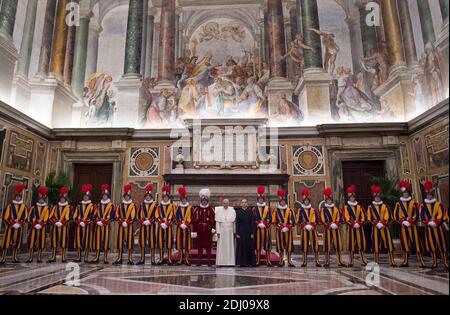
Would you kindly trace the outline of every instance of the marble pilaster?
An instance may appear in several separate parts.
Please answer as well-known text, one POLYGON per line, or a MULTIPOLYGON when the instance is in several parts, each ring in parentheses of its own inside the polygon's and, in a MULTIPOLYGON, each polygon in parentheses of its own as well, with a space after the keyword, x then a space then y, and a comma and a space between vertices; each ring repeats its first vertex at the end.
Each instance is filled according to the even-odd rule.
POLYGON ((370 57, 373 53, 379 49, 378 37, 377 34, 376 26, 369 26, 366 22, 366 18, 369 11, 366 11, 366 7, 365 3, 360 4, 359 8, 360 24, 362 40, 363 47, 364 57, 370 57))
POLYGON ((63 79, 66 51, 68 27, 66 23, 66 7, 70 0, 59 0, 57 8, 55 25, 53 38, 52 49, 52 53, 50 70, 50 74, 58 78, 63 79))
POLYGON ((408 66, 412 66, 417 65, 417 53, 415 44, 414 35, 411 18, 408 1, 401 0, 397 0, 397 4, 398 8, 401 27, 402 32, 403 44, 405 52, 405 58, 408 66))
POLYGON ((124 77, 131 76, 136 77, 140 77, 141 60, 142 45, 143 25, 143 16, 144 4, 143 0, 129 0, 129 6, 127 28, 126 45, 125 58, 124 73, 124 77))
POLYGON ((428 1, 418 0, 417 0, 417 4, 419 12, 420 21, 421 25, 424 44, 427 45, 428 43, 432 43, 433 44, 435 42, 436 38, 431 11, 428 1))
POLYGON ((67 40, 65 52, 64 63, 63 79, 65 84, 70 86, 72 82, 72 78, 74 61, 75 40, 76 36, 77 28, 76 26, 70 26, 68 29, 67 36, 67 40))
POLYGON ((81 16, 80 17, 80 24, 78 28, 76 33, 75 44, 75 49, 74 62, 72 76, 72 88, 76 96, 82 98, 85 79, 87 57, 88 37, 90 17, 90 12, 81 16))
POLYGON ((323 68, 321 40, 320 36, 314 32, 313 32, 308 29, 313 28, 319 30, 320 26, 318 12, 317 0, 303 0, 301 9, 302 19, 302 25, 304 40, 305 44, 315 49, 315 52, 307 50, 304 51, 305 69, 318 68, 323 68))
POLYGON ((39 78, 44 78, 48 75, 49 71, 51 55, 53 36, 53 32, 55 21, 55 17, 57 4, 57 0, 47 0, 46 6, 45 17, 42 40, 39 58, 38 69, 38 73, 35 75, 39 78))
POLYGON ((96 20, 91 20, 89 24, 88 44, 87 49, 87 57, 86 74, 86 78, 93 73, 97 72, 98 52, 99 46, 99 39, 100 35, 103 30, 96 20))
POLYGON ((161 84, 173 86, 174 76, 175 45, 176 31, 175 33, 176 19, 176 0, 167 0, 163 2, 161 10, 160 33, 159 43, 158 70, 158 80, 161 84))
POLYGON ((286 77, 286 63, 283 57, 286 53, 285 40, 284 23, 282 1, 280 0, 268 0, 267 4, 268 14, 268 27, 269 39, 270 55, 270 59, 271 77, 286 77))
POLYGON ((362 40, 361 41, 362 35, 360 21, 359 10, 354 10, 356 11, 352 11, 353 15, 348 15, 345 21, 348 27, 350 36, 350 40, 353 70, 354 73, 359 73, 361 69, 361 61, 364 57, 364 50, 362 40))
POLYGON ((264 25, 264 18, 260 18, 258 21, 259 30, 259 34, 260 40, 259 38, 260 47, 259 45, 260 50, 260 54, 261 58, 260 59, 261 63, 266 62, 266 41, 265 43, 266 36, 265 32, 266 32, 264 25))
POLYGON ((152 77, 153 55, 153 50, 154 28, 154 23, 155 17, 152 15, 148 15, 147 18, 147 27, 146 40, 147 46, 145 60, 146 58, 145 67, 145 78, 150 78, 152 77))
POLYGON ((440 9, 441 9, 442 18, 444 22, 448 22, 449 16, 449 0, 439 0, 440 9))
POLYGON ((0 83, 0 100, 10 104, 11 88, 14 74, 15 64, 19 57, 18 53, 13 41, 12 36, 14 28, 15 19, 17 7, 17 0, 2 0, 0 7, 0 83))

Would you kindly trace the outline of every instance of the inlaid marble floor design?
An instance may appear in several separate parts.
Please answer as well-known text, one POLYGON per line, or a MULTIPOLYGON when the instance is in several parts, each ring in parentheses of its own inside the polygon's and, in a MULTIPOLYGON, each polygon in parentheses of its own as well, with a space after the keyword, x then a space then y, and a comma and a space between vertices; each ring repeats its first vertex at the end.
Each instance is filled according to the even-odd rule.
POLYGON ((449 295, 449 272, 442 267, 434 270, 418 268, 417 263, 412 260, 410 268, 392 268, 387 265, 387 258, 383 257, 381 266, 371 271, 358 266, 351 268, 337 268, 335 262, 330 269, 314 267, 312 260, 308 268, 300 268, 300 257, 295 257, 297 268, 268 268, 264 266, 257 268, 219 268, 176 266, 152 266, 148 264, 144 266, 123 266, 84 264, 79 264, 79 286, 67 286, 66 277, 77 270, 77 265, 71 264, 24 263, 16 264, 8 263, 0 267, 0 294, 87 295, 147 294, 152 295, 216 295, 449 295))

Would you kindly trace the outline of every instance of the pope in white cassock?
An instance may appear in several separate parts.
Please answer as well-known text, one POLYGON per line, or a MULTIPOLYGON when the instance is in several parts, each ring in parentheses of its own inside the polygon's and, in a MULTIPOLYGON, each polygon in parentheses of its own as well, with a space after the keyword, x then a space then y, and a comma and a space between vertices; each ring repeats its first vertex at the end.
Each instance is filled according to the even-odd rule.
POLYGON ((235 266, 235 238, 234 240, 235 229, 236 213, 233 207, 229 207, 229 200, 225 199, 224 198, 222 207, 217 207, 215 216, 216 224, 216 231, 218 238, 217 245, 216 266, 235 266))

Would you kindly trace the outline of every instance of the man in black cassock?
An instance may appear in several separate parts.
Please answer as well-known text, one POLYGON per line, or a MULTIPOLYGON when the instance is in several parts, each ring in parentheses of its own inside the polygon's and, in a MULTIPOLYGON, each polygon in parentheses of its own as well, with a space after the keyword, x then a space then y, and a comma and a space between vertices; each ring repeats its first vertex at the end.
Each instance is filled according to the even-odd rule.
POLYGON ((255 215, 250 207, 248 207, 248 202, 245 198, 241 202, 241 207, 236 209, 236 236, 237 242, 236 265, 243 267, 255 266, 256 263, 255 258, 255 215))

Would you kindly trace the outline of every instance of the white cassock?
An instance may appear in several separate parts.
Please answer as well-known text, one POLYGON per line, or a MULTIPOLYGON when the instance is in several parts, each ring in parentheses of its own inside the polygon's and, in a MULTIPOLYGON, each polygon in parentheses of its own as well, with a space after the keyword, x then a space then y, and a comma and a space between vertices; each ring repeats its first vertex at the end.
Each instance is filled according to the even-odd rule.
POLYGON ((216 266, 235 266, 235 242, 234 237, 235 229, 236 213, 233 207, 228 207, 226 210, 222 207, 217 207, 215 211, 216 228, 217 234, 220 234, 220 238, 218 239, 217 243, 216 266))

